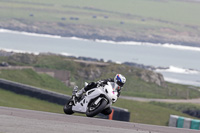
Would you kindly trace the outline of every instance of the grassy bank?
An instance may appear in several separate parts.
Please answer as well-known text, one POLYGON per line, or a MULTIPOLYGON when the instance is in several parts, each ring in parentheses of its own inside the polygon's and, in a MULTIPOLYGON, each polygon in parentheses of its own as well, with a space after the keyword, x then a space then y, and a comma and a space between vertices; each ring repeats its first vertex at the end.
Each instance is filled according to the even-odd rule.
POLYGON ((153 105, 156 105, 162 107, 172 109, 180 112, 189 111, 187 110, 194 111, 200 111, 200 105, 198 104, 196 104, 192 103, 194 104, 190 103, 171 103, 157 102, 149 102, 153 105))
POLYGON ((0 90, 0 106, 12 107, 17 108, 27 109, 34 110, 50 112, 59 113, 63 113, 63 107, 60 105, 55 104, 51 103, 50 103, 46 101, 41 100, 27 96, 16 94, 12 92, 1 89, 0 90))
POLYGON ((23 70, 1 70, 0 73, 0 78, 1 78, 25 84, 41 88, 65 94, 71 94, 72 90, 72 89, 68 87, 63 83, 57 79, 54 78, 46 74, 39 74, 34 71, 30 69, 25 69, 23 70))
POLYGON ((123 108, 128 109, 131 113, 130 121, 132 122, 148 124, 158 125, 162 125, 164 126, 168 125, 168 121, 171 113, 175 115, 187 117, 191 118, 191 116, 184 114, 180 111, 178 111, 174 109, 157 105, 156 105, 149 103, 145 102, 129 101, 131 100, 118 99, 118 101, 112 106, 115 106, 123 108))

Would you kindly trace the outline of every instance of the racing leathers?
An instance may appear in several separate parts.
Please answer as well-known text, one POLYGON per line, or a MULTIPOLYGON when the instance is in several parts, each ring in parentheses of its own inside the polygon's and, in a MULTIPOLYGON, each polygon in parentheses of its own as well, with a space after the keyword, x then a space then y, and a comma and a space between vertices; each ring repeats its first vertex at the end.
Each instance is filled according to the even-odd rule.
MULTIPOLYGON (((91 82, 86 86, 80 90, 76 93, 76 97, 79 97, 77 98, 81 97, 84 92, 86 92, 91 89, 106 85, 109 81, 110 82, 113 84, 113 89, 115 86, 114 79, 112 78, 108 79, 106 79, 95 82, 91 82)), ((117 92, 118 92, 117 96, 119 97, 120 95, 121 87, 119 86, 117 86, 117 92)))

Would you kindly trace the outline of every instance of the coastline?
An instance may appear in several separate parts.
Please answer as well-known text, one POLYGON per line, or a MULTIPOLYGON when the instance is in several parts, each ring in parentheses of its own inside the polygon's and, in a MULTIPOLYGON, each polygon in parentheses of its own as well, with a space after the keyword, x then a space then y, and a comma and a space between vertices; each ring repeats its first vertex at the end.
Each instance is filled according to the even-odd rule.
POLYGON ((4 33, 21 34, 31 36, 43 37, 54 38, 64 38, 76 40, 87 41, 93 41, 101 43, 107 43, 119 45, 146 45, 154 47, 161 47, 175 49, 184 50, 199 51, 200 53, 200 47, 187 46, 183 45, 179 45, 168 43, 157 43, 145 42, 129 41, 120 41, 106 40, 94 39, 96 40, 91 39, 93 40, 86 38, 80 38, 75 36, 71 37, 66 37, 58 35, 44 34, 37 33, 31 32, 21 31, 17 31, 13 30, 5 29, 0 28, 0 33, 4 33))
POLYGON ((146 44, 150 43, 151 44, 157 44, 161 45, 168 44, 172 44, 180 46, 196 47, 200 48, 200 44, 199 41, 195 41, 196 39, 192 36, 188 36, 188 39, 181 38, 183 37, 181 36, 177 38, 179 39, 174 39, 167 37, 163 35, 145 35, 127 31, 121 31, 117 29, 113 29, 107 28, 103 29, 99 27, 92 27, 88 25, 84 25, 68 24, 63 27, 60 27, 63 29, 57 29, 56 26, 61 26, 58 24, 52 24, 53 28, 48 28, 45 23, 43 24, 42 22, 39 26, 37 23, 33 23, 33 25, 30 25, 16 21, 16 23, 15 23, 11 21, 7 24, 1 24, 0 22, 0 29, 7 29, 11 31, 17 31, 31 33, 47 35, 59 37, 75 38, 79 38, 83 39, 96 41, 101 40, 106 40, 110 42, 118 42, 116 43, 125 42, 140 42, 146 45, 146 44))

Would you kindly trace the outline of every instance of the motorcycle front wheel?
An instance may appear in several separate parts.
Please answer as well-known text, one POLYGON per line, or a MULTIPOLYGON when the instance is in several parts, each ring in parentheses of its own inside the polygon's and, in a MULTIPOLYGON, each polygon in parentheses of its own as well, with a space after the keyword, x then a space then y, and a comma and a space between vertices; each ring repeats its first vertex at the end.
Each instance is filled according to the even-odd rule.
POLYGON ((72 105, 69 104, 73 101, 69 100, 69 102, 68 102, 64 105, 63 110, 65 113, 66 114, 70 115, 74 113, 72 110, 72 105))
POLYGON ((103 99, 96 105, 94 104, 96 100, 92 101, 88 106, 86 113, 87 117, 92 117, 103 111, 103 110, 107 104, 107 101, 104 99, 103 99))

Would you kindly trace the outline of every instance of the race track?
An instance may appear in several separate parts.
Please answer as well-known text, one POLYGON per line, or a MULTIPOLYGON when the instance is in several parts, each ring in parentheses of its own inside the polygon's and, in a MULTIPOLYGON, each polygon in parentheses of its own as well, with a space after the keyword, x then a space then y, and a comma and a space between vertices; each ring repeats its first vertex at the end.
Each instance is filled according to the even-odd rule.
POLYGON ((151 125, 141 124, 126 122, 115 121, 93 118, 91 118, 69 115, 52 113, 37 111, 28 110, 12 108, 4 107, 0 107, 0 133, 196 133, 200 131, 195 130, 185 129, 181 129, 170 127, 157 126, 151 125))

